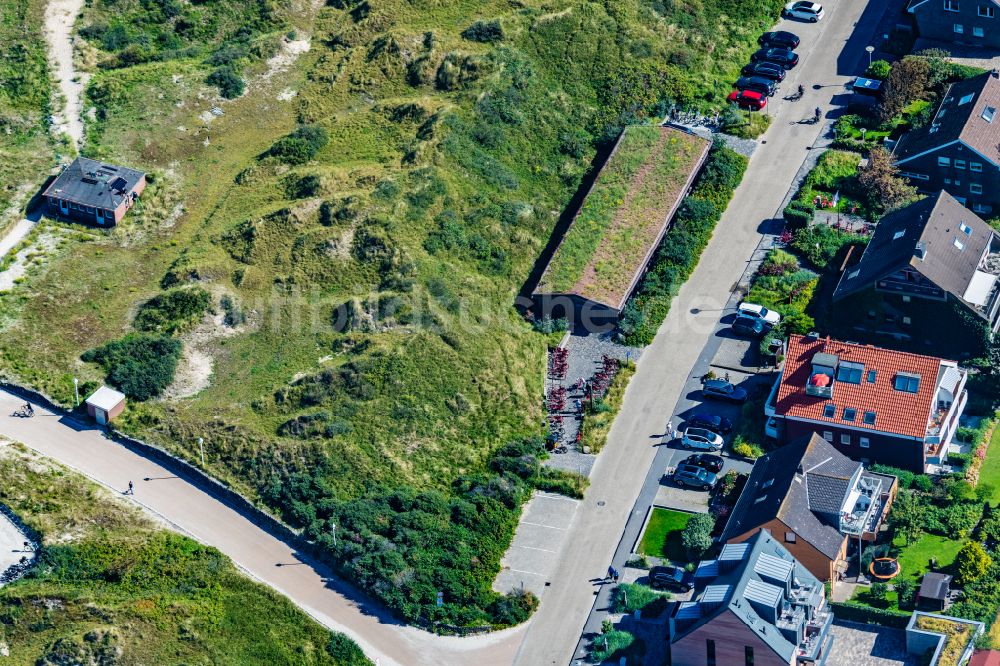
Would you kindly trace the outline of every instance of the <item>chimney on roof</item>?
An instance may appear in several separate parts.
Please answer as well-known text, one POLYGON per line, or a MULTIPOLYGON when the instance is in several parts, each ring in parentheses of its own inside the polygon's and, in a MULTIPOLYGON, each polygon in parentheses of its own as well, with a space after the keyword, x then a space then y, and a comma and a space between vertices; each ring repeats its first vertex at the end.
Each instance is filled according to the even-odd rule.
POLYGON ((1000 78, 1000 71, 996 68, 991 69, 991 74, 993 78, 1000 78))

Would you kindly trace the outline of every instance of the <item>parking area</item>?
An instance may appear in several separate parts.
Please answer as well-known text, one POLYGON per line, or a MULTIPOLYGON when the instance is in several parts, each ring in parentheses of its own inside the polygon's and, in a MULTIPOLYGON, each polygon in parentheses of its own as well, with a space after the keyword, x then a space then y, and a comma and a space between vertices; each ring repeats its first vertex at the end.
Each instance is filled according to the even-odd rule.
POLYGON ((575 516, 579 501, 555 494, 536 492, 525 506, 511 545, 501 562, 502 568, 494 582, 493 589, 503 594, 515 588, 528 590, 541 597, 556 565, 568 530, 575 516))

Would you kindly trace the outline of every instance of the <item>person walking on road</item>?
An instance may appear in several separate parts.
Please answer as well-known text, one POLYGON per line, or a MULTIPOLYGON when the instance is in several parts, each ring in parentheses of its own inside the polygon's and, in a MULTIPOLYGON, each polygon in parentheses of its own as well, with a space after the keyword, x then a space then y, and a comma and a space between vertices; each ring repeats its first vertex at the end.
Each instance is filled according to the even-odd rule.
POLYGON ((668 421, 666 428, 667 435, 672 438, 675 438, 675 431, 672 419, 668 421))
POLYGON ((130 480, 128 483, 128 487, 125 493, 124 494, 130 495, 134 495, 134 486, 132 481, 130 480))

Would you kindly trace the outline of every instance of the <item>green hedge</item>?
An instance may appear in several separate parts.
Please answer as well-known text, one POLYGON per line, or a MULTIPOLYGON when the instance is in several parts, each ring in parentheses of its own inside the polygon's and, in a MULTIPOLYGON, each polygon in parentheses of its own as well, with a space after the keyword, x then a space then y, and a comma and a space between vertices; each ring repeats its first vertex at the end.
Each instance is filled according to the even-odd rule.
POLYGON ((899 611, 887 609, 880 609, 854 602, 830 602, 829 605, 836 618, 843 620, 885 626, 900 629, 905 628, 909 621, 911 614, 899 611))
POLYGON ((716 142, 691 194, 684 199, 638 291, 625 307, 619 326, 627 344, 634 345, 649 344, 669 312, 671 300, 694 269, 715 227, 743 176, 747 165, 747 158, 720 144, 716 142))

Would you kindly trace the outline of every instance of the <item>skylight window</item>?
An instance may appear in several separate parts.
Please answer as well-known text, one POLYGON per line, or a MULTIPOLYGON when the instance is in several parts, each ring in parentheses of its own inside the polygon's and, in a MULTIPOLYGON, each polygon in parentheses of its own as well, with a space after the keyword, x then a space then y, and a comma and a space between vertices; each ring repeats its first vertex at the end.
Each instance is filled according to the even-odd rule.
POLYGON ((855 384, 860 384, 864 369, 864 365, 859 363, 845 362, 841 362, 838 367, 836 377, 837 381, 855 384))
POLYGON ((971 235, 972 231, 971 227, 970 227, 964 223, 960 223, 960 230, 967 235, 971 235))
POLYGON ((762 483, 762 488, 767 488, 774 484, 774 480, 773 478, 768 480, 763 484, 762 483))
POLYGON ((901 238, 905 235, 905 229, 901 229, 901 230, 896 231, 893 236, 893 240, 897 240, 901 238))
POLYGON ((844 421, 853 422, 856 420, 856 415, 857 411, 853 408, 844 408, 842 415, 842 418, 844 421))
POLYGON ((964 96, 959 100, 958 105, 959 106, 966 104, 971 102, 975 96, 974 92, 964 96))
POLYGON ((754 504, 758 504, 766 500, 767 496, 763 495, 755 499, 754 504))
POLYGON ((836 406, 832 403, 828 403, 830 404, 825 405, 823 415, 828 418, 834 418, 836 411, 836 406))
POLYGON ((894 388, 898 391, 912 393, 917 393, 919 390, 920 380, 920 376, 915 374, 901 372, 896 375, 894 383, 894 388))
POLYGON ((876 379, 876 370, 869 370, 867 373, 867 382, 870 383, 875 383, 876 379))
POLYGON ((852 279, 857 277, 860 273, 860 269, 858 267, 857 269, 853 269, 848 275, 848 279, 852 279))
POLYGON ((987 106, 983 110, 981 117, 988 122, 992 123, 996 113, 997 109, 995 107, 987 106))
POLYGON ((876 413, 873 411, 866 411, 863 417, 863 422, 868 425, 874 425, 876 420, 876 413))
POLYGON ((959 251, 964 250, 964 243, 956 237, 953 240, 953 244, 959 251))

